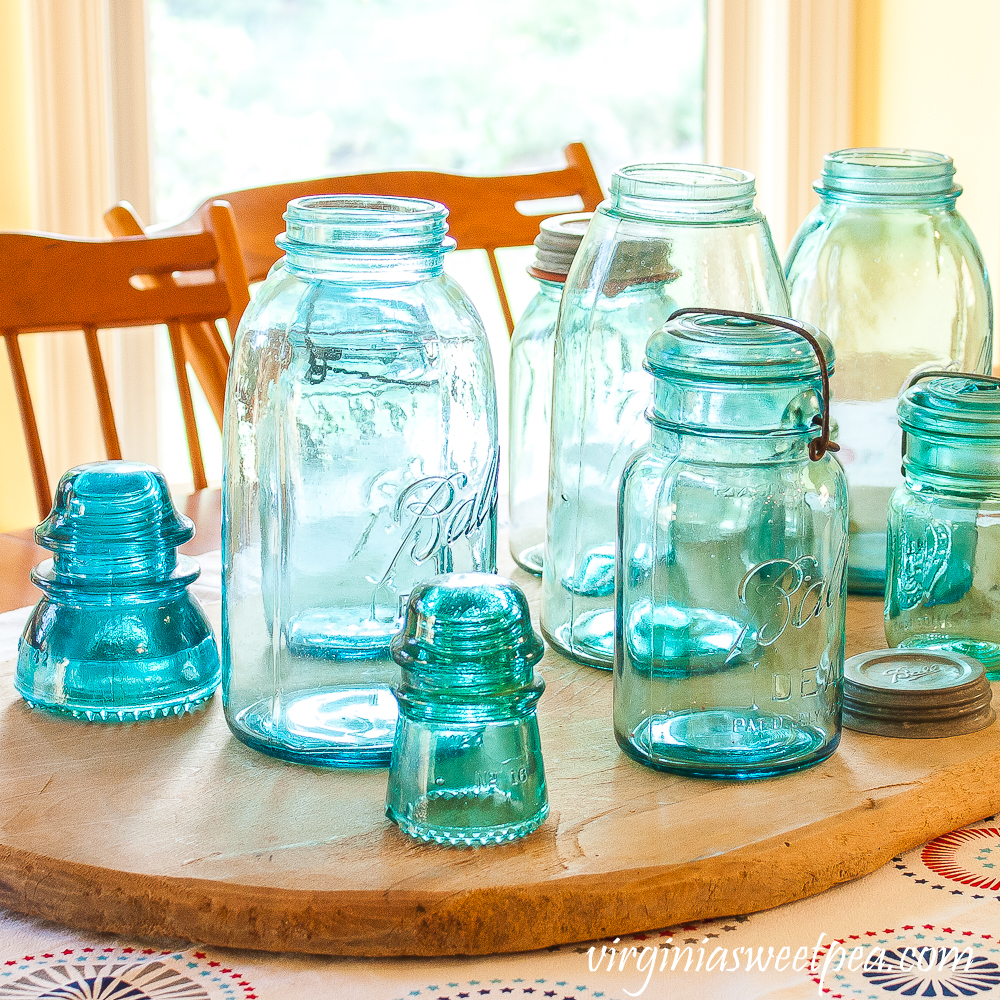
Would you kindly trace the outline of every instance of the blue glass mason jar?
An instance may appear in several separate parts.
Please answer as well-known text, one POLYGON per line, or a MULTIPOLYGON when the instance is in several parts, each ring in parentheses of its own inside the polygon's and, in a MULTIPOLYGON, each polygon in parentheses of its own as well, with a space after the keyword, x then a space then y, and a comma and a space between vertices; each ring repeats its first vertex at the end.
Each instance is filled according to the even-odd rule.
POLYGON ((823 333, 784 318, 682 309, 649 343, 646 354, 654 385, 649 443, 635 455, 622 476, 618 527, 617 620, 614 675, 614 725, 617 742, 628 755, 653 768, 699 776, 749 779, 799 769, 829 757, 841 738, 848 513, 845 474, 830 450, 828 373, 833 370, 833 350, 823 333))
POLYGON ((687 164, 639 164, 615 172, 609 200, 597 209, 565 283, 555 340, 551 451, 541 613, 542 633, 553 646, 578 661, 611 670, 614 654, 614 578, 616 510, 620 475, 631 455, 649 439, 643 415, 651 393, 651 376, 642 368, 646 342, 678 306, 712 306, 788 314, 787 292, 767 222, 754 206, 755 184, 753 175, 729 168, 687 164))
POLYGON ((541 223, 539 236, 535 239, 536 257, 528 272, 538 283, 538 290, 515 325, 511 340, 509 380, 509 537, 511 554, 520 567, 533 575, 541 576, 544 548, 551 420, 553 344, 559 307, 565 279, 592 216, 589 212, 552 217, 541 223))
POLYGON ((227 386, 223 499, 223 692, 227 720, 235 735, 254 748, 290 760, 326 766, 381 766, 389 764, 398 713, 390 685, 399 678, 388 644, 403 623, 409 593, 417 583, 444 572, 495 571, 498 456, 495 384, 486 334, 472 303, 442 269, 444 253, 455 245, 447 234, 447 209, 434 202, 399 198, 319 196, 289 202, 285 233, 276 241, 286 255, 276 264, 240 322, 227 386))
POLYGON ((885 606, 886 640, 890 647, 935 649, 967 654, 983 663, 991 680, 1000 680, 1000 380, 987 376, 928 371, 915 379, 899 398, 898 417, 903 433, 904 484, 896 489, 889 502, 885 606))
POLYGON ((900 433, 896 420, 896 398, 911 375, 928 368, 989 373, 992 362, 992 302, 988 278, 977 241, 955 206, 962 189, 954 183, 954 164, 948 155, 918 150, 863 148, 828 153, 817 188, 821 202, 802 223, 789 248, 786 267, 792 315, 825 330, 838 352, 833 409, 851 496, 851 537, 847 583, 851 592, 882 594, 885 582, 886 513, 890 495, 902 481, 899 466, 900 433))

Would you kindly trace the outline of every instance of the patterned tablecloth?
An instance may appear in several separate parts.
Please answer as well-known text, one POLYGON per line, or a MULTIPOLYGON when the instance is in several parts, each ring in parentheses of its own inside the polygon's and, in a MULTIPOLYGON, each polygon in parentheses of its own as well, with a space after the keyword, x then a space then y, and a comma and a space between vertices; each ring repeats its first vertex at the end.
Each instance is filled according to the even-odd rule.
MULTIPOLYGON (((285 1000, 289 998, 364 998, 368 1000, 570 1000, 656 998, 797 1000, 812 996, 882 1000, 895 997, 1000 997, 1000 829, 992 817, 896 858, 873 874, 802 901, 766 912, 514 955, 467 958, 366 960, 233 951, 162 940, 131 940, 87 933, 0 910, 0 1000, 88 1000, 285 1000)), ((0 661, 13 655, 28 610, 0 614, 0 661)), ((204 570, 196 589, 203 601, 219 599, 219 554, 198 557, 204 570)))

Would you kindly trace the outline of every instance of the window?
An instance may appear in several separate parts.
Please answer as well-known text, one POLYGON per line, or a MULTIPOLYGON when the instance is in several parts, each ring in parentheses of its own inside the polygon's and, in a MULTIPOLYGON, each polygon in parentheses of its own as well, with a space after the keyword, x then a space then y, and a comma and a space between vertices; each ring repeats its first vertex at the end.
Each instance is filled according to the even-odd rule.
MULTIPOLYGON (((176 222, 211 193, 287 180, 416 166, 465 173, 512 173, 560 165, 562 146, 582 138, 605 185, 616 165, 644 160, 703 159, 705 6, 690 0, 618 0, 507 0, 491 3, 459 0, 150 0, 150 77, 155 217, 176 222)), ((446 266, 478 305, 490 336, 497 379, 501 448, 506 451, 508 337, 483 253, 449 254, 446 266)), ((536 288, 524 272, 532 250, 508 252, 500 261, 514 314, 518 315, 536 288)), ((161 463, 169 474, 183 475, 187 460, 181 441, 161 441, 161 463)), ((219 461, 215 429, 204 421, 208 461, 219 461)), ((173 409, 173 398, 165 386, 161 398, 173 409)))
MULTIPOLYGON (((768 216, 780 251, 807 208, 823 152, 852 144, 854 38, 874 16, 853 0, 625 0, 610 4, 588 0, 336 0, 96 0, 68 5, 62 0, 19 0, 27 31, 6 36, 7 67, 24 75, 23 95, 32 95, 33 130, 10 146, 37 178, 32 227, 79 235, 104 235, 101 213, 123 196, 151 218, 148 137, 187 160, 170 169, 156 156, 157 218, 175 218, 211 191, 304 175, 420 164, 471 172, 529 169, 552 162, 564 140, 583 138, 604 180, 618 163, 673 156, 744 167, 758 173, 759 205, 768 216), (208 123, 200 139, 216 143, 215 152, 193 161, 198 135, 188 144, 177 131, 186 121, 208 123), (229 125, 204 113, 215 93, 238 103, 229 125), (279 139, 240 145, 252 126, 279 139), (293 109, 293 127, 277 128, 274 115, 293 109), (363 58, 370 50, 392 59, 382 69, 363 58), (318 18, 313 29, 294 28, 305 17, 318 18), (346 109, 344 120, 330 117, 330 108, 346 109), (379 108, 379 128, 364 113, 379 108), (430 117, 412 118, 414 106, 430 112, 430 117), (694 99, 680 97, 694 80, 694 99), (348 45, 348 27, 361 32, 348 45), (277 153, 283 177, 273 174, 277 153)), ((153 347, 130 336, 123 344, 120 400, 132 416, 122 435, 134 438, 128 452, 160 463, 181 486, 187 475, 184 455, 172 465, 157 443, 177 437, 150 387, 153 347)), ((95 410, 89 389, 58 351, 37 359, 55 403, 39 416, 53 428, 45 453, 54 472, 95 457, 87 415, 95 410)), ((514 258, 505 269, 515 311, 533 285, 514 258)), ((32 507, 29 482, 22 501, 0 497, 0 521, 32 507)), ((465 273, 457 277, 480 300, 465 273)))

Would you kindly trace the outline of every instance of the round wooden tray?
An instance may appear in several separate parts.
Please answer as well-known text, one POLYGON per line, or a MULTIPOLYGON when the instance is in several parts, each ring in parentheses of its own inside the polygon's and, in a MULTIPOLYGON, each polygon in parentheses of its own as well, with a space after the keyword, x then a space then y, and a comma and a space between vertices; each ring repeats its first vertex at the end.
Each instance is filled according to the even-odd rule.
MULTIPOLYGON (((519 842, 499 847, 460 849, 414 843, 383 818, 386 771, 342 772, 303 768, 253 753, 229 734, 217 695, 209 709, 190 718, 127 725, 76 724, 29 710, 12 691, 13 662, 0 665, 0 905, 77 927, 145 936, 167 936, 242 948, 372 956, 510 952, 672 925, 687 920, 752 912, 812 894, 878 868, 895 854, 1000 809, 1000 732, 996 725, 976 735, 940 740, 891 740, 845 732, 841 748, 827 762, 799 774, 745 784, 673 777, 644 768, 622 755, 611 733, 611 674, 576 665, 549 651, 540 667, 548 685, 539 713, 552 813, 541 830, 519 842)), ((848 654, 882 645, 881 601, 851 600, 848 654)), ((538 584, 519 570, 514 577, 537 602, 538 584)))

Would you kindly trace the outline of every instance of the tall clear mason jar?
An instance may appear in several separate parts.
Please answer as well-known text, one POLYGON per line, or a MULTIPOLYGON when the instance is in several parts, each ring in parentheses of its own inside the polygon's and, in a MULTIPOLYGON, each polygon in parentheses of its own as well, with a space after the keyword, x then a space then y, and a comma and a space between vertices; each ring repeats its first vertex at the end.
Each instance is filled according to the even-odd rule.
POLYGON ((513 329, 511 343, 509 379, 509 537, 511 555, 521 568, 537 576, 541 575, 543 565, 551 419, 553 344, 558 313, 564 281, 593 214, 588 212, 557 216, 543 221, 535 241, 536 258, 527 271, 538 283, 538 290, 513 329))
POLYGON ((899 465, 900 433, 896 420, 896 395, 911 376, 927 368, 989 373, 992 362, 993 309, 989 282, 977 240, 954 206, 962 188, 954 183, 954 164, 949 156, 920 150, 861 148, 827 154, 820 180, 815 185, 821 201, 801 225, 788 252, 786 271, 793 316, 824 329, 838 351, 838 370, 833 382, 834 410, 851 497, 851 539, 847 582, 850 592, 882 594, 885 582, 886 511, 891 493, 902 481, 899 465))
POLYGON ((789 299, 766 219, 754 208, 755 185, 753 175, 725 167, 685 164, 639 164, 615 172, 609 200, 598 207, 566 281, 555 339, 551 451, 541 613, 542 632, 552 645, 578 661, 611 670, 614 653, 614 579, 616 507, 620 475, 631 454, 649 439, 643 415, 651 394, 651 378, 642 365, 647 340, 678 306, 703 305, 787 314, 789 299))
POLYGON ((654 382, 650 435, 624 471, 620 489, 614 701, 614 735, 624 751, 647 766, 695 776, 749 778, 796 770, 824 759, 836 749, 841 731, 848 517, 846 482, 841 465, 827 452, 829 397, 824 375, 833 369, 833 350, 823 334, 803 325, 808 341, 779 317, 678 315, 650 340, 646 354, 654 382))
POLYGON ((905 433, 904 483, 894 491, 889 504, 887 576, 885 598, 885 633, 889 647, 936 649, 971 655, 984 665, 991 680, 1000 680, 1000 380, 986 376, 957 374, 915 382, 899 397, 898 420, 905 433))
POLYGON ((473 305, 442 269, 443 256, 452 246, 443 205, 422 200, 324 195, 291 201, 278 245, 284 252, 248 309, 238 330, 227 388, 223 488, 223 693, 227 722, 237 737, 258 750, 293 761, 326 766, 381 766, 389 764, 398 708, 389 685, 399 678, 388 644, 402 626, 409 592, 417 584, 445 571, 495 571, 498 454, 495 385, 486 334, 473 305))

